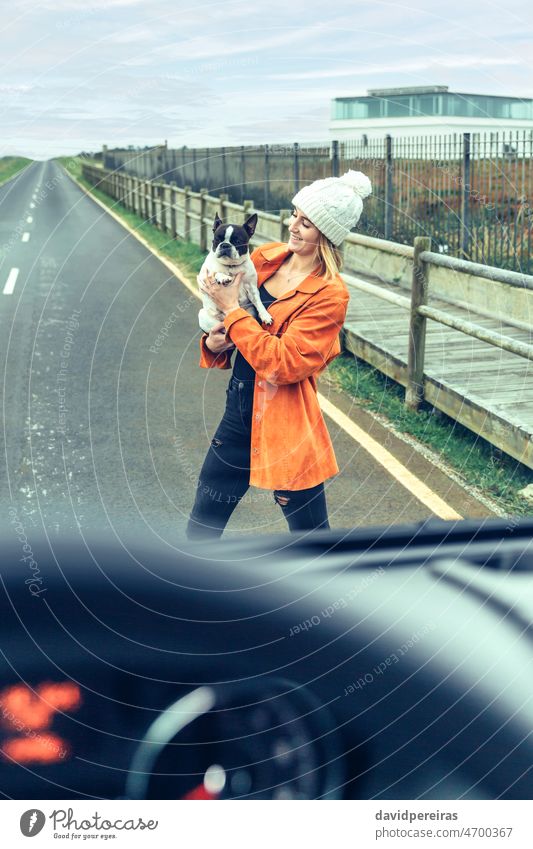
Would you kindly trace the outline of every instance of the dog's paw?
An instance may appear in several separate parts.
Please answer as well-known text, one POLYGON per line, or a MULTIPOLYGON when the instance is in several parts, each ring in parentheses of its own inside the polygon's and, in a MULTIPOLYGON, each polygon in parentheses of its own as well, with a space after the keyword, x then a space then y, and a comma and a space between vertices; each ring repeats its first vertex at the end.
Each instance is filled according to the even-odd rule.
POLYGON ((233 278, 229 275, 225 274, 222 272, 218 272, 214 275, 216 283, 221 285, 226 286, 232 282, 233 278))
POLYGON ((263 315, 262 313, 260 316, 262 323, 269 325, 273 322, 273 317, 267 312, 263 315))

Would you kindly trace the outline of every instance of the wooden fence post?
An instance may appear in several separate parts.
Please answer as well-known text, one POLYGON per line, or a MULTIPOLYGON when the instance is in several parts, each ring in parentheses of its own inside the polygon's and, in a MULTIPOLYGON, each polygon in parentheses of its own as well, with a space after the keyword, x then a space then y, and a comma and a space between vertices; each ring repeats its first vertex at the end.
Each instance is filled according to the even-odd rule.
POLYGON ((228 200, 229 196, 227 193, 221 193, 219 196, 219 216, 223 222, 225 220, 225 216, 226 212, 225 205, 228 200))
POLYGON ((191 186, 187 184, 184 188, 184 238, 186 241, 190 241, 190 221, 189 217, 190 203, 190 198, 191 186))
POLYGON ((133 199, 134 205, 134 211, 137 215, 141 216, 140 188, 140 179, 135 175, 133 179, 134 181, 134 195, 133 199))
POLYGON ((298 193, 300 186, 300 179, 299 156, 299 145, 296 141, 293 146, 293 170, 294 190, 294 194, 298 193))
POLYGON ((270 179, 269 151, 269 145, 265 143, 264 148, 264 197, 263 208, 265 212, 269 212, 269 199, 270 191, 269 187, 270 179))
POLYGON ((151 210, 151 222, 154 226, 158 227, 158 218, 157 214, 158 210, 159 190, 158 184, 152 180, 150 182, 151 210))
POLYGON ((146 177, 144 177, 143 182, 143 218, 145 221, 149 221, 150 212, 149 203, 149 183, 146 177))
POLYGON ((207 241, 207 234, 205 218, 206 216, 206 203, 205 198, 208 193, 208 189, 204 187, 200 189, 200 220, 199 241, 200 249, 205 252, 208 248, 207 241))
POLYGON ((227 173, 226 150, 224 146, 221 149, 222 172, 223 178, 223 187, 227 189, 228 180, 227 173))
POLYGON ((170 232, 172 239, 177 239, 176 207, 176 182, 171 180, 170 185, 170 232))
POLYGON ((245 147, 243 144, 241 147, 241 176, 240 174, 241 180, 241 203, 244 204, 244 195, 246 180, 246 164, 245 147))
POLYGON ((289 237, 288 226, 284 224, 284 219, 287 218, 291 215, 292 211, 291 209, 280 209, 280 241, 287 242, 289 237))
POLYGON ((418 307, 427 303, 428 293, 428 264, 420 260, 420 254, 424 251, 429 251, 431 247, 431 238, 425 237, 415 237, 414 248, 409 337, 408 346, 407 382, 405 397, 405 406, 412 410, 417 411, 424 398, 424 368, 426 325, 426 318, 418 314, 418 307))
POLYGON ((160 183, 159 186, 160 212, 160 227, 163 233, 167 233, 167 213, 166 198, 167 190, 166 183, 160 183))

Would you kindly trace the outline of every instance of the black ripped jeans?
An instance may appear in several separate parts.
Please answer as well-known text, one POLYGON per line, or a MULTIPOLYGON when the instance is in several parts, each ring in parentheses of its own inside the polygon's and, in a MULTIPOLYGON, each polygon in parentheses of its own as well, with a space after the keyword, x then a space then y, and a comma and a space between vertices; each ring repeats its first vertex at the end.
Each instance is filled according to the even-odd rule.
MULTIPOLYGON (((226 410, 213 438, 199 476, 194 504, 189 519, 186 532, 189 540, 220 537, 235 508, 249 489, 251 428, 254 386, 253 382, 239 381, 232 376, 226 391, 226 410)), ((328 519, 324 483, 311 488, 293 491, 275 490, 273 494, 275 502, 280 506, 291 531, 326 529, 330 527, 328 519)))

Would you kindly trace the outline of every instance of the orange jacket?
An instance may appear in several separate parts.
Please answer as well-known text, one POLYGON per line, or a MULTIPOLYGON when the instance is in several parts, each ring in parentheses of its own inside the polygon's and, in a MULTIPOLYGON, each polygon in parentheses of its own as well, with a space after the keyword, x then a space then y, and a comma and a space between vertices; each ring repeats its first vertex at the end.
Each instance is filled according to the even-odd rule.
MULTIPOLYGON (((229 312, 224 321, 228 336, 256 372, 251 436, 250 485, 267 489, 301 490, 315 486, 339 471, 330 437, 317 400, 316 378, 341 351, 339 333, 344 323, 349 297, 348 291, 340 275, 333 283, 310 275, 268 307, 274 322, 269 326, 262 326, 243 308, 229 312)), ((258 274, 259 287, 274 273, 290 252, 284 243, 268 243, 254 250, 251 257, 258 274)), ((200 339, 200 367, 230 369, 232 350, 215 354, 205 346, 206 333, 200 339)))

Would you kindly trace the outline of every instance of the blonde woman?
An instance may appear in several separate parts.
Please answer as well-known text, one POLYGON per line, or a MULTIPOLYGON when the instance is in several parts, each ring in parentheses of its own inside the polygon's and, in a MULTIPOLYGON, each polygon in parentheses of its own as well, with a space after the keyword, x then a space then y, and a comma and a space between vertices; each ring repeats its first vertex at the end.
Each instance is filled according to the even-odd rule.
POLYGON ((331 440, 317 400, 317 377, 340 352, 339 334, 345 319, 349 294, 340 274, 342 263, 339 246, 360 218, 364 198, 371 193, 371 182, 362 172, 349 171, 341 177, 317 180, 294 195, 288 243, 268 243, 255 249, 251 257, 257 271, 260 298, 273 317, 272 325, 264 325, 239 306, 237 298, 239 275, 231 286, 219 287, 209 275, 199 281, 200 289, 208 294, 224 314, 224 320, 200 339, 200 367, 230 369, 232 352, 237 349, 223 417, 215 433, 200 472, 196 494, 186 531, 189 539, 219 537, 250 485, 272 491, 275 502, 280 506, 291 531, 329 528, 324 481, 339 472, 331 440))

